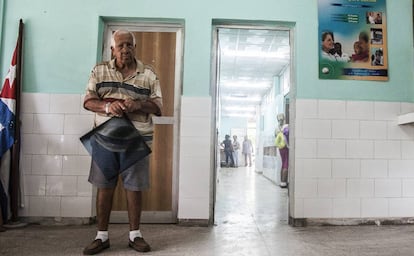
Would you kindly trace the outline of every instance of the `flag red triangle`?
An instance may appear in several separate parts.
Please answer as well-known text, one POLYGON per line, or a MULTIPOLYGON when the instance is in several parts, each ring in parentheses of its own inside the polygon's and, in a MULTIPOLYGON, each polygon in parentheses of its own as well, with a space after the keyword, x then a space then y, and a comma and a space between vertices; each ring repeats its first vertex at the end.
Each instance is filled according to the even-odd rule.
POLYGON ((16 72, 17 56, 17 52, 18 46, 17 43, 13 54, 13 56, 12 61, 6 77, 4 81, 2 89, 0 94, 0 98, 16 99, 16 92, 15 88, 16 80, 16 72))

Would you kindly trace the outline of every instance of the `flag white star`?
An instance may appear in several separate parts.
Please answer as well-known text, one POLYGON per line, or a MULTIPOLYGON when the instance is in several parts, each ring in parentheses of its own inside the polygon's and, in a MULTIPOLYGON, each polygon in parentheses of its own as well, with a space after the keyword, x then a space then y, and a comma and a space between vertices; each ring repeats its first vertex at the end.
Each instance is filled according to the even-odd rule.
POLYGON ((8 73, 6 77, 6 79, 9 79, 10 88, 12 86, 14 79, 15 81, 16 73, 16 65, 12 65, 14 66, 10 66, 8 73))
POLYGON ((4 128, 5 130, 5 128, 1 122, 0 124, 0 133, 4 128))

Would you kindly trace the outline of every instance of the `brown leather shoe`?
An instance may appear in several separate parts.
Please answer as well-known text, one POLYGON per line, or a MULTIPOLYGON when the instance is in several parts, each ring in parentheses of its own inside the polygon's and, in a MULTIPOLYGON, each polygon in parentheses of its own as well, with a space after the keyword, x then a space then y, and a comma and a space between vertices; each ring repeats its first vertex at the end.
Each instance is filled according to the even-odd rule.
POLYGON ((134 240, 134 241, 129 240, 129 247, 130 247, 139 252, 149 252, 151 249, 148 243, 141 237, 136 237, 134 240))
POLYGON ((109 239, 104 242, 103 243, 101 239, 96 239, 89 245, 84 249, 83 254, 86 255, 92 255, 97 254, 110 247, 109 239))

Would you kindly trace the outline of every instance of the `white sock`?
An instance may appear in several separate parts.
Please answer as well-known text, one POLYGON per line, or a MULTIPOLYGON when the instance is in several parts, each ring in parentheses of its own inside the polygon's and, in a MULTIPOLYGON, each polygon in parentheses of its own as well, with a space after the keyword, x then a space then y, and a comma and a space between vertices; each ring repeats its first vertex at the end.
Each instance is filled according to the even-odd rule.
POLYGON ((142 235, 140 231, 141 230, 133 230, 129 232, 129 237, 130 241, 135 241, 133 240, 137 237, 141 237, 142 239, 142 235))
POLYGON ((97 239, 101 239, 103 243, 104 242, 107 240, 108 240, 108 231, 97 231, 97 235, 95 239, 95 240, 97 239))

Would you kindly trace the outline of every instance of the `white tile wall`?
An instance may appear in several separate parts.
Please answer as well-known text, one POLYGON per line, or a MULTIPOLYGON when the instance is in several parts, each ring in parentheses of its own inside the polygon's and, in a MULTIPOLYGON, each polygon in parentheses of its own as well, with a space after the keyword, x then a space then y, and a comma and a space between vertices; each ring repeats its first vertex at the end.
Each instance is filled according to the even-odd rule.
POLYGON ((346 149, 346 145, 345 140, 333 139, 320 139, 322 140, 317 140, 317 157, 320 158, 341 158, 345 157, 346 149))
POLYGON ((382 198, 393 197, 401 198, 402 196, 402 180, 400 179, 375 179, 375 192, 374 196, 378 198, 382 198))
POLYGON ((346 102, 344 101, 330 100, 320 100, 322 101, 318 101, 318 119, 327 119, 331 120, 336 119, 346 119, 346 102))
POLYGON ((308 218, 332 218, 333 210, 333 201, 332 199, 320 198, 310 198, 306 200, 304 200, 304 216, 308 218))
POLYGON ((414 199, 412 198, 396 198, 394 199, 390 199, 389 204, 389 215, 395 217, 406 217, 407 215, 412 216, 414 216, 414 199))
POLYGON ((388 176, 388 161, 386 160, 367 160, 363 159, 365 160, 361 160, 361 177, 364 178, 384 178, 388 176))
POLYGON ((350 198, 360 198, 373 197, 374 195, 374 188, 375 180, 373 179, 366 179, 360 178, 358 179, 354 178, 352 179, 347 179, 347 197, 350 198))
POLYGON ((92 209, 96 207, 91 207, 91 202, 93 202, 92 197, 88 196, 74 196, 72 197, 62 197, 61 208, 61 217, 79 217, 92 216, 93 211, 92 209))
POLYGON ((347 179, 344 178, 340 179, 318 179, 317 190, 318 188, 318 197, 329 198, 344 198, 346 195, 346 180, 347 179))
POLYGON ((335 198, 333 201, 333 215, 337 218, 356 218, 360 217, 361 209, 361 204, 360 199, 350 198, 335 198))
POLYGON ((38 197, 33 196, 29 198, 29 205, 28 210, 30 216, 54 217, 59 216, 60 216, 61 198, 59 197, 48 197, 42 196, 44 197, 36 196, 38 197))
POLYGON ((366 199, 361 199, 361 217, 364 218, 384 218, 389 217, 389 200, 385 198, 364 198, 366 199))
MULTIPOLYGON (((408 141, 402 141, 401 143, 401 147, 402 159, 412 159, 413 157, 411 153, 414 152, 414 141, 410 141, 412 140, 408 141)), ((414 130, 414 128, 412 127, 410 128, 414 130)))
POLYGON ((32 169, 32 174, 43 175, 60 175, 62 172, 62 156, 60 155, 32 155, 32 166, 31 171, 32 169))
POLYGON ((332 138, 339 139, 355 139, 359 138, 360 131, 359 130, 359 122, 356 120, 332 120, 332 138))
POLYGON ((331 121, 329 120, 309 119, 304 119, 302 123, 302 136, 305 138, 331 138, 332 127, 331 126, 331 121))
POLYGON ((211 171, 211 145, 211 97, 182 97, 181 106, 181 123, 180 140, 183 144, 180 148, 179 198, 178 215, 178 219, 209 219, 210 195, 211 171))
POLYGON ((401 107, 401 103, 389 102, 374 102, 374 119, 377 120, 388 120, 393 121, 391 120, 396 120, 396 116, 402 114, 401 107))
MULTIPOLYGON (((22 96, 22 152, 21 163, 24 199, 24 207, 20 211, 20 216, 69 217, 89 217, 95 215, 95 194, 91 184, 87 181, 90 167, 90 158, 88 153, 80 142, 79 137, 91 129, 93 122, 93 115, 82 107, 83 95, 63 94, 47 94, 25 93, 22 96)), ((183 205, 191 210, 182 211, 184 218, 198 218, 209 219, 209 193, 210 165, 208 156, 210 152, 210 119, 211 103, 209 98, 191 98, 193 100, 184 112, 183 135, 180 139, 184 144, 183 156, 182 160, 184 167, 184 182, 181 182, 185 202, 201 200, 200 206, 195 213, 193 205, 183 205), (201 137, 200 134, 209 134, 201 137)))
POLYGON ((412 179, 407 179, 403 180, 402 189, 402 196, 405 197, 413 197, 414 199, 414 179, 410 178, 412 179))
MULTIPOLYGON (((402 103, 324 100, 307 100, 296 100, 295 160, 295 173, 292 217, 301 218, 376 218, 411 217, 414 213, 414 127, 409 125, 398 126, 396 120, 398 115, 414 110, 414 104, 402 103)), ((21 163, 24 199, 24 208, 19 212, 23 216, 90 217, 94 213, 94 197, 92 187, 87 181, 90 162, 88 154, 79 141, 79 137, 92 127, 92 115, 81 107, 82 95, 64 95, 23 93, 22 110, 22 152, 21 163)), ((211 117, 211 97, 183 97, 181 109, 179 193, 178 219, 208 219, 210 208, 211 157, 210 147, 212 130, 211 117)))
POLYGON ((379 218, 412 217, 414 213, 414 125, 397 125, 397 116, 414 110, 414 103, 325 100, 298 99, 296 106, 295 157, 294 204, 295 208, 292 212, 296 218, 362 218, 379 218))
POLYGON ((24 200, 24 207, 19 211, 20 216, 49 217, 90 217, 94 206, 92 196, 92 186, 87 181, 91 159, 79 141, 79 137, 91 129, 93 122, 93 114, 83 110, 82 104, 83 100, 83 95, 65 94, 54 94, 22 93, 21 119, 22 123, 22 149, 21 164, 24 200))
POLYGON ((354 159, 333 159, 332 168, 332 177, 337 178, 347 178, 360 177, 360 160, 354 159))
POLYGON ((385 121, 360 121, 360 139, 373 139, 375 140, 386 139, 387 135, 387 122, 385 121))
POLYGON ((25 195, 36 196, 46 196, 46 176, 42 175, 25 175, 23 179, 23 182, 25 195))
POLYGON ((389 169, 388 167, 390 177, 409 178, 413 178, 414 176, 414 160, 389 160, 388 163, 389 169))
POLYGON ((374 157, 374 142, 371 140, 346 140, 346 157, 348 158, 361 159, 370 159, 374 157))
POLYGON ((300 177, 309 178, 327 178, 332 177, 332 161, 329 159, 300 159, 297 164, 296 173, 295 177, 300 178, 300 177))
POLYGON ((366 101, 348 101, 346 104, 346 120, 374 120, 374 102, 366 101))
POLYGON ((63 124, 64 116, 60 114, 34 114, 33 117, 33 133, 38 134, 62 134, 63 132, 63 124))
POLYGON ((47 176, 46 183, 47 183, 46 190, 46 195, 51 196, 73 196, 77 194, 77 177, 73 176, 47 176))
POLYGON ((189 157, 181 156, 180 168, 181 172, 185 172, 187 175, 180 175, 180 184, 179 191, 180 195, 184 196, 188 196, 192 198, 196 197, 199 198, 204 198, 203 202, 209 197, 208 193, 210 184, 210 169, 208 168, 210 165, 210 159, 206 158, 205 156, 201 157, 189 157))

